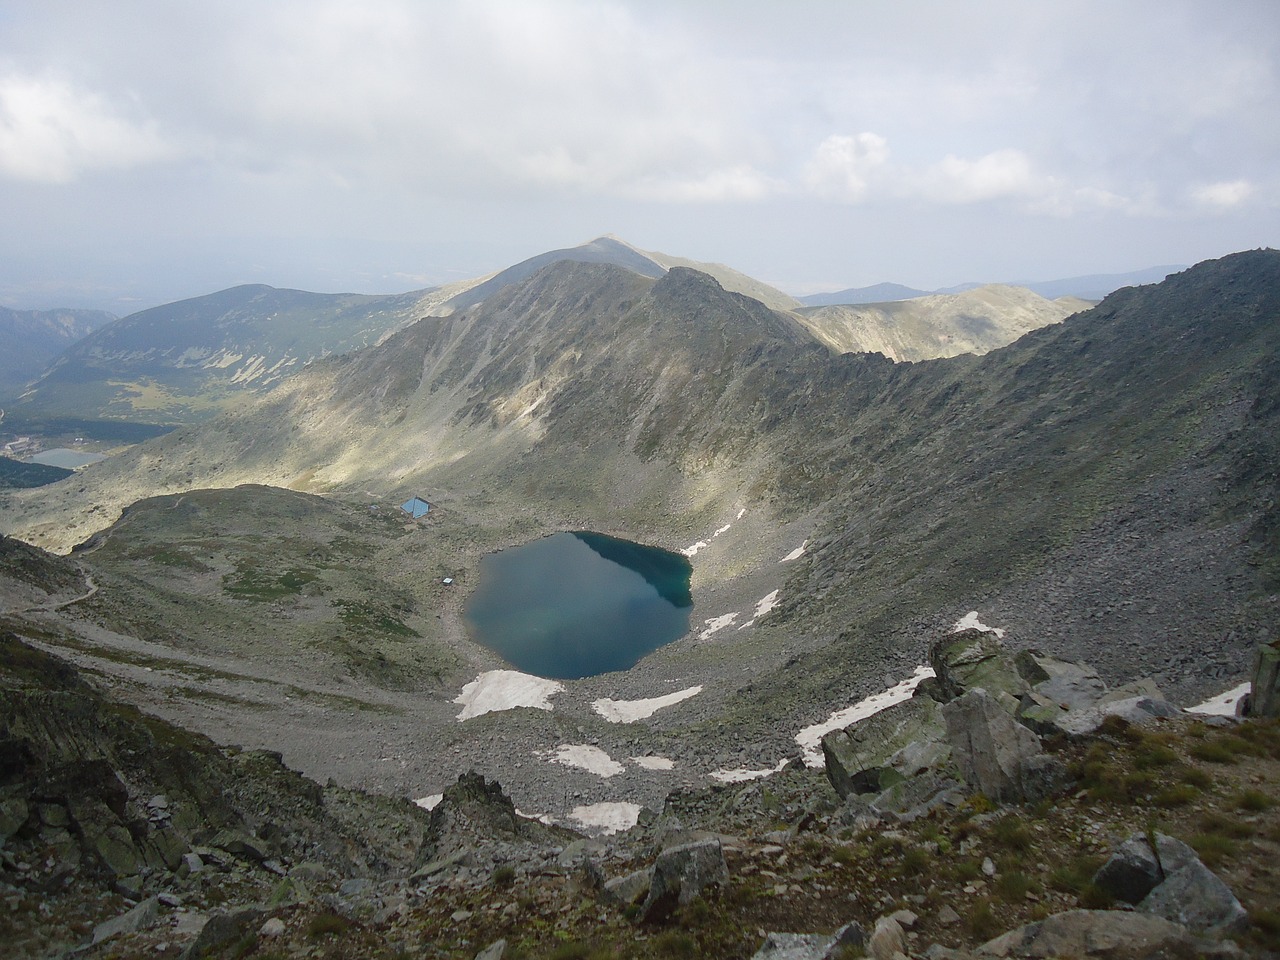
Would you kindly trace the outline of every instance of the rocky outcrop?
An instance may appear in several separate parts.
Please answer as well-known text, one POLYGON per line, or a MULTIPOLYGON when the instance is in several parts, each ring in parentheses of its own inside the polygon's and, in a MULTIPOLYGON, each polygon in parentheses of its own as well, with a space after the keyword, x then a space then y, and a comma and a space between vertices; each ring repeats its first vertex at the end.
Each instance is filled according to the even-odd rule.
POLYGON ((709 885, 724 883, 729 875, 721 844, 717 838, 671 847, 660 854, 652 869, 648 895, 640 911, 641 919, 650 922, 661 921, 669 916, 676 908, 689 903, 709 885))
POLYGON ((1194 851, 1184 843, 1164 834, 1155 834, 1155 846, 1146 834, 1135 834, 1123 842, 1096 873, 1093 880, 1096 885, 1118 900, 1135 905, 1145 898, 1172 873, 1198 860, 1194 851))
POLYGON ((763 944, 753 956, 751 960, 833 960, 840 957, 861 955, 866 939, 864 931, 856 924, 848 924, 830 935, 818 934, 768 933, 763 944))
POLYGON ((1280 639, 1259 644, 1255 658, 1247 715, 1263 717, 1271 717, 1280 716, 1280 639))
POLYGON ((1247 913, 1226 884, 1204 865, 1189 845, 1163 834, 1155 834, 1154 839, 1137 833, 1123 842, 1095 875, 1093 883, 1117 899, 1136 906, 1139 911, 1155 915, 1200 932, 1216 936, 1238 934, 1247 929, 1249 922, 1247 913))
POLYGON ((1240 957, 1240 951, 1233 945, 1199 937, 1183 926, 1163 918, 1146 914, 1093 910, 1074 910, 1061 913, 1011 931, 980 946, 973 954, 979 957, 1039 958, 1067 957, 1078 958, 1098 957, 1111 958, 1155 958, 1190 956, 1207 957, 1240 957))
POLYGON ((1167 919, 1212 936, 1228 936, 1242 933, 1249 928, 1249 917, 1241 904, 1224 882, 1197 858, 1171 873, 1138 904, 1137 910, 1167 919))
POLYGON ((831 785, 841 797, 865 793, 878 793, 925 770, 942 765, 948 758, 950 750, 945 737, 946 729, 939 704, 926 697, 915 697, 880 712, 846 729, 834 732, 823 739, 822 746, 831 785))
POLYGON ((478 773, 470 771, 461 775, 455 783, 446 789, 440 802, 431 812, 420 861, 426 865, 457 862, 463 857, 483 859, 483 853, 514 845, 561 845, 581 839, 579 835, 564 828, 549 826, 519 815, 510 799, 496 780, 488 782, 478 773))
POLYGON ((1052 794, 1065 783, 1065 770, 1058 761, 1045 755, 1039 737, 1012 717, 993 697, 981 689, 975 689, 944 705, 942 711, 952 752, 953 761, 970 787, 999 802, 1016 802, 1041 799, 1052 794))
POLYGON ((995 630, 972 627, 943 635, 932 644, 929 651, 929 661, 936 674, 937 686, 943 700, 952 700, 973 689, 980 688, 1008 705, 1011 713, 1019 700, 1031 687, 1018 671, 1014 659, 1004 648, 995 630))

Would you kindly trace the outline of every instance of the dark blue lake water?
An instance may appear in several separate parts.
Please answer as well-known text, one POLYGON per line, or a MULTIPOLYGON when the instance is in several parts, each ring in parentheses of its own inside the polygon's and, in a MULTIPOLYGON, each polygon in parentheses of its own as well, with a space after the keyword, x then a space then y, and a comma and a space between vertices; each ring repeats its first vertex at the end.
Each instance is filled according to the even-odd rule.
POLYGON ((647 654, 687 633, 692 602, 690 593, 691 563, 680 554, 590 532, 563 532, 488 556, 481 560, 479 585, 462 611, 474 638, 522 671, 547 678, 573 679, 629 668, 647 654))

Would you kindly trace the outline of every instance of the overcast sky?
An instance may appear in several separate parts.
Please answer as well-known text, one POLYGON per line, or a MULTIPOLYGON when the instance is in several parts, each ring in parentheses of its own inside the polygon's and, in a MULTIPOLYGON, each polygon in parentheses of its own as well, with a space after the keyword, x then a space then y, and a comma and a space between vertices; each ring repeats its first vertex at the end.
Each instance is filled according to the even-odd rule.
POLYGON ((321 291, 396 292, 486 273, 535 254, 611 232, 641 248, 728 264, 795 294, 894 281, 928 289, 967 281, 1036 280, 1183 263, 1280 242, 1280 10, 1275 0, 986 2, 676 0, 456 2, 0 1, 0 305, 26 308, 92 304, 120 313, 249 281, 321 291))

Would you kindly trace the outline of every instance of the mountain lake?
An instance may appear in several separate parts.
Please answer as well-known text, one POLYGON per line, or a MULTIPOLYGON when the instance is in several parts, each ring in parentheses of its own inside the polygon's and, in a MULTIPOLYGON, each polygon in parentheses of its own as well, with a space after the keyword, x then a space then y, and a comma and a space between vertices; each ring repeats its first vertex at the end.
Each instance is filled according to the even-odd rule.
POLYGON ((463 615, 474 639, 524 672, 551 679, 575 679, 629 668, 645 655, 687 633, 692 605, 690 590, 692 567, 687 556, 594 532, 563 532, 482 558, 478 588, 465 604, 463 615))
POLYGON ((106 455, 79 451, 68 448, 54 448, 29 457, 25 462, 59 467, 66 469, 75 469, 107 459, 106 455))

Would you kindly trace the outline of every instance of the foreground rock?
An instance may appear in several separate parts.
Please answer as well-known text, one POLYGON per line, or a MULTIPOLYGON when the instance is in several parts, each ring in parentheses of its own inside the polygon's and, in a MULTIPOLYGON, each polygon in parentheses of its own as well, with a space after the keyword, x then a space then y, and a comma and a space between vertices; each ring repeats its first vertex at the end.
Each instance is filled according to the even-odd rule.
POLYGON ((1137 834, 1126 840, 1098 871, 1094 878, 1095 884, 1121 901, 1135 905, 1139 911, 1155 915, 1212 936, 1234 935, 1244 932, 1249 926, 1248 914, 1226 884, 1203 864, 1188 845, 1164 834, 1156 834, 1154 848, 1148 836, 1137 834))
MULTIPOLYGON (((978 947, 973 955, 980 957, 1039 958, 1069 958, 1108 957, 1142 960, 1170 957, 1236 958, 1244 956, 1234 944, 1199 937, 1183 926, 1163 918, 1140 913, 1091 910, 1074 910, 1054 915, 1044 920, 1015 929, 978 947)), ((936 957, 962 957, 964 953, 956 951, 940 951, 932 954, 936 957)))
POLYGON ((949 758, 950 748, 945 739, 946 729, 939 704, 925 696, 914 698, 886 709, 846 729, 834 732, 823 738, 822 746, 831 785, 842 798, 851 794, 878 793, 929 768, 940 766, 949 758))
POLYGON ((664 920, 679 906, 687 905, 709 885, 725 883, 729 875, 720 841, 715 838, 669 848, 660 854, 652 870, 648 895, 640 911, 641 919, 652 922, 664 920))
POLYGON ((942 710, 955 764, 970 787, 999 802, 1033 801, 1052 795, 1065 782, 1065 772, 1057 761, 1045 755, 1039 737, 1012 717, 996 700, 981 689, 974 689, 944 706, 942 710))

